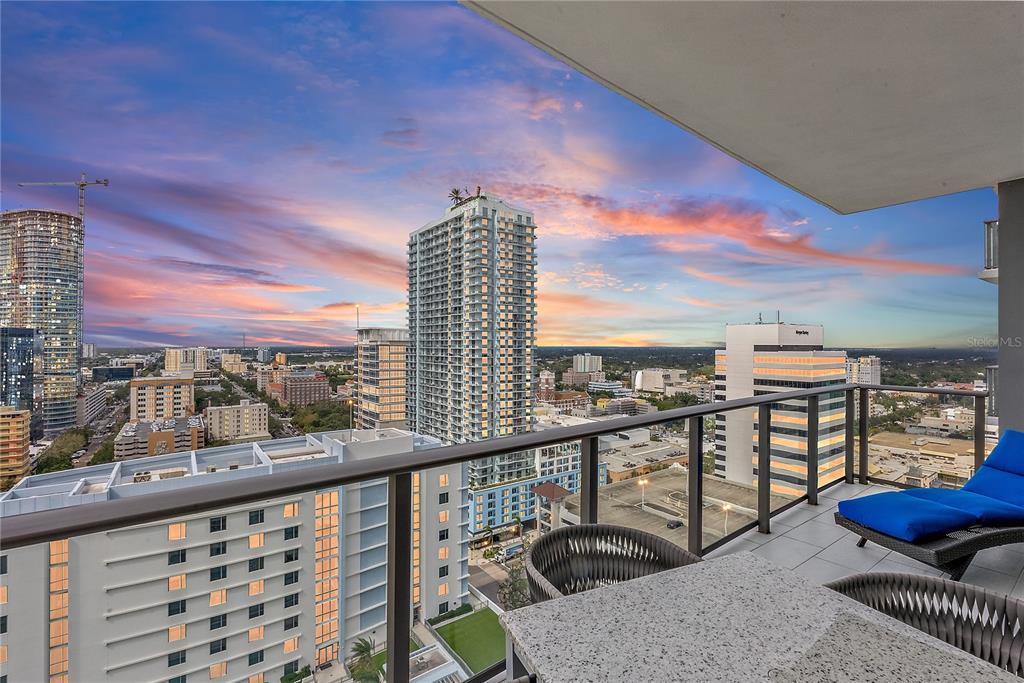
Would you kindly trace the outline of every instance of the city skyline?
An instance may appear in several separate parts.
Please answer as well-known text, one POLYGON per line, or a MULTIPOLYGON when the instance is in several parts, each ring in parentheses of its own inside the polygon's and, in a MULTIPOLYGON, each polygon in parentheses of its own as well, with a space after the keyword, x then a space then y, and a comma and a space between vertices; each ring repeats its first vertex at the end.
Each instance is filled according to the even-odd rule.
POLYGON ((55 7, 3 4, 3 208, 48 207, 75 212, 73 190, 17 187, 16 182, 109 176, 111 187, 89 196, 86 217, 86 340, 105 346, 235 344, 245 331, 249 345, 351 345, 358 301, 363 325, 405 326, 405 244, 408 233, 436 217, 451 186, 475 187, 533 211, 538 228, 538 343, 542 345, 712 345, 724 339, 724 323, 748 322, 781 308, 783 320, 821 322, 829 331, 827 346, 963 346, 995 332, 995 291, 973 277, 982 255, 981 221, 996 214, 994 192, 981 190, 848 216, 837 216, 624 99, 462 8, 453 5, 157 6, 99 4, 55 7), (75 100, 75 111, 53 104, 75 100))

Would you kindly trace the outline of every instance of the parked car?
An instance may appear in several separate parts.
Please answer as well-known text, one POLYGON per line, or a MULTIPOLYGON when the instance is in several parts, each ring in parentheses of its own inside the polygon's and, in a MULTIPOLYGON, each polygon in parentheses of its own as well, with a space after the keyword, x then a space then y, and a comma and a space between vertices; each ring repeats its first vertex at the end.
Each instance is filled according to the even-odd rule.
POLYGON ((679 528, 683 526, 683 522, 677 519, 668 521, 666 525, 668 529, 675 529, 679 528))

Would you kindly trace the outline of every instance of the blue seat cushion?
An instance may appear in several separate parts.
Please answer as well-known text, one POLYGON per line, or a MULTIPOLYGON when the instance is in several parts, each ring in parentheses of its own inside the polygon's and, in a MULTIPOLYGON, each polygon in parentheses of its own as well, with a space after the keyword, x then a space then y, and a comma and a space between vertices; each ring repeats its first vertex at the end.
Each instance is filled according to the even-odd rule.
POLYGON ((1024 507, 1017 506, 991 497, 963 490, 937 489, 929 488, 906 490, 906 495, 942 504, 977 516, 980 524, 988 526, 1003 526, 1024 525, 1024 507))
POLYGON ((916 542, 976 525, 980 519, 977 515, 922 498, 909 496, 904 492, 889 492, 842 501, 838 507, 840 514, 861 525, 909 542, 916 542))
POLYGON ((1012 505, 1024 507, 1024 476, 1016 474, 991 466, 986 462, 964 486, 962 490, 996 499, 1012 505))
POLYGON ((1009 429, 1004 432, 997 445, 985 460, 984 466, 994 468, 1018 475, 1024 476, 1024 432, 1009 429))

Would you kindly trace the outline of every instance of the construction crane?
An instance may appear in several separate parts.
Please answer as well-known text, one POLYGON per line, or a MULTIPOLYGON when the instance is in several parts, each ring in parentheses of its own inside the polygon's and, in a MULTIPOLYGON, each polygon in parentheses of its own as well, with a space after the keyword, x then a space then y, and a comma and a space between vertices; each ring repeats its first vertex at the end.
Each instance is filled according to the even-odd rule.
POLYGON ((18 187, 35 186, 77 186, 79 197, 79 208, 78 215, 84 226, 85 194, 86 187, 90 185, 96 185, 109 186, 109 179, 98 179, 91 181, 87 181, 84 171, 79 180, 75 181, 47 182, 22 182, 18 183, 18 187))

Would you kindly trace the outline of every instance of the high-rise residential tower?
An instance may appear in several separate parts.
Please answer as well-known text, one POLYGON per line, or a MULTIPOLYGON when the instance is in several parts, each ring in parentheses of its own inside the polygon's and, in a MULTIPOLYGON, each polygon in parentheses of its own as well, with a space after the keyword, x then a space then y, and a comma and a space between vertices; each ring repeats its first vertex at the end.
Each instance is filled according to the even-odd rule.
POLYGON ((877 385, 881 384, 881 359, 877 356, 863 356, 859 358, 848 358, 846 362, 846 381, 850 383, 856 383, 877 385))
POLYGON ((573 356, 573 370, 576 372, 598 372, 602 371, 603 357, 598 355, 593 355, 588 352, 583 354, 577 354, 573 356))
POLYGON ((186 347, 182 348, 165 348, 165 356, 164 369, 170 372, 193 371, 205 371, 209 369, 209 350, 205 347, 186 347))
POLYGON ((83 255, 84 243, 82 223, 79 217, 56 211, 27 209, 3 212, 0 216, 0 327, 14 327, 35 329, 42 339, 42 360, 40 364, 42 395, 42 424, 46 434, 55 434, 76 426, 76 398, 79 381, 80 347, 82 339, 83 281, 83 255))
POLYGON ((41 362, 41 338, 30 328, 0 327, 0 405, 11 406, 25 410, 35 410, 35 365, 41 362))
POLYGON ((406 356, 409 338, 408 330, 397 328, 363 328, 358 330, 355 351, 355 422, 358 429, 373 429, 389 427, 404 428, 406 421, 406 356))
MULTIPOLYGON (((510 205, 500 199, 477 194, 448 208, 442 217, 411 233, 408 244, 409 348, 407 358, 407 420, 411 430, 454 444, 523 433, 530 430, 532 365, 536 315, 535 226, 531 212, 510 205)), ((532 477, 536 471, 534 453, 517 453, 474 461, 468 465, 468 483, 477 498, 480 490, 508 481, 532 477)))
MULTIPOLYGON (((731 325, 726 326, 726 350, 716 352, 716 401, 844 383, 846 378, 846 352, 824 350, 823 326, 780 323, 731 325)), ((808 467, 806 452, 808 423, 805 401, 776 403, 772 412, 771 475, 772 491, 798 496, 805 493, 808 467)), ((756 409, 716 415, 715 440, 715 474, 740 483, 753 484, 757 479, 756 454, 756 409)), ((843 476, 844 462, 845 397, 842 391, 819 397, 818 463, 818 482, 822 485, 843 476)))

